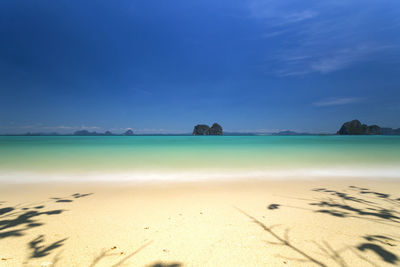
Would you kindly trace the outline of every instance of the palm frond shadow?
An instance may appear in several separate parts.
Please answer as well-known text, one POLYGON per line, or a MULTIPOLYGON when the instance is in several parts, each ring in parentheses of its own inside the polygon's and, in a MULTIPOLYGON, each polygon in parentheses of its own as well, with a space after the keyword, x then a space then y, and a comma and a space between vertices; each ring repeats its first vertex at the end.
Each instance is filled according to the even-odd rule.
MULTIPOLYGON (((66 211, 65 209, 56 209, 46 210, 46 206, 49 202, 58 203, 66 203, 74 201, 70 199, 68 199, 69 197, 62 197, 64 198, 51 198, 47 200, 39 202, 17 204, 17 205, 5 207, 0 209, 0 240, 5 238, 14 237, 19 237, 24 235, 28 230, 32 228, 37 227, 44 225, 39 219, 43 216, 51 216, 58 215, 66 211)), ((94 193, 90 193, 84 194, 76 193, 70 196, 70 197, 74 198, 80 198, 92 195, 94 193)))
POLYGON ((44 235, 39 235, 38 237, 33 240, 29 243, 29 247, 32 251, 33 250, 31 255, 30 258, 40 258, 48 255, 55 249, 62 246, 63 244, 68 238, 65 238, 57 241, 51 244, 46 246, 44 245, 45 239, 44 235))
POLYGON ((244 215, 249 218, 256 224, 259 226, 277 240, 277 242, 270 242, 270 244, 285 246, 291 249, 296 252, 302 256, 309 262, 315 263, 317 265, 322 267, 326 267, 327 265, 323 263, 307 253, 303 250, 297 247, 293 244, 292 243, 289 238, 289 231, 287 228, 283 237, 280 236, 269 227, 254 217, 250 215, 244 211, 236 207, 235 207, 238 211, 244 215))
MULTIPOLYGON (((77 193, 73 195, 61 198, 50 198, 46 200, 38 202, 28 202, 17 204, 13 206, 8 205, 0 209, 0 243, 5 239, 12 238, 17 238, 29 234, 30 230, 45 225, 42 218, 48 216, 56 216, 68 211, 65 209, 50 209, 47 207, 49 203, 53 203, 55 205, 63 205, 59 203, 73 202, 69 198, 79 198, 91 195, 93 193, 85 194, 81 194, 77 193), (57 201, 59 200, 70 200, 68 201, 57 201)), ((64 238, 45 246, 45 235, 39 235, 27 244, 28 249, 30 250, 27 260, 44 257, 49 255, 64 245, 68 238, 64 238)), ((60 254, 56 254, 56 257, 53 257, 53 267, 60 259, 60 254)), ((3 201, 2 204, 7 203, 3 201)))
MULTIPOLYGON (((89 267, 95 267, 99 262, 105 258, 112 256, 121 255, 120 253, 115 253, 109 250, 104 250, 97 256, 96 256, 90 264, 89 267)), ((151 244, 154 241, 150 241, 144 244, 133 252, 121 259, 116 263, 112 265, 111 266, 111 267, 115 267, 120 266, 123 264, 132 257, 151 244)))
POLYGON ((330 195, 330 197, 313 200, 308 204, 311 206, 317 206, 323 209, 314 210, 315 212, 328 214, 333 216, 345 218, 350 217, 381 223, 388 224, 395 226, 400 223, 400 213, 397 209, 397 200, 390 198, 390 194, 386 194, 372 191, 367 191, 363 188, 359 188, 354 186, 349 187, 352 191, 357 190, 359 194, 365 194, 365 192, 372 194, 372 198, 374 201, 367 200, 359 197, 352 196, 345 192, 341 192, 322 188, 313 189, 313 191, 330 195), (359 207, 349 204, 352 202, 356 202, 359 207), (386 206, 381 205, 386 203, 386 206))
POLYGON ((180 263, 174 262, 176 263, 170 263, 156 262, 156 263, 146 266, 149 267, 179 267, 183 265, 180 263))
MULTIPOLYGON (((298 198, 302 201, 307 201, 310 208, 299 207, 286 205, 276 204, 267 205, 267 209, 271 210, 271 205, 281 207, 300 209, 318 213, 322 213, 339 218, 355 218, 368 221, 374 223, 383 224, 396 228, 400 227, 400 213, 398 209, 400 203, 399 198, 393 197, 389 194, 379 192, 368 189, 355 186, 351 186, 346 190, 340 191, 323 188, 318 188, 311 190, 325 195, 314 199, 298 198)), ((356 245, 347 247, 339 250, 335 250, 324 240, 321 245, 313 240, 314 245, 320 250, 320 256, 328 258, 340 266, 344 267, 348 266, 341 254, 346 251, 350 250, 359 258, 375 266, 380 265, 373 262, 361 254, 368 251, 374 253, 383 262, 391 264, 399 264, 400 260, 398 256, 390 251, 390 247, 396 246, 399 241, 392 237, 379 234, 370 234, 359 237, 365 239, 356 245)), ((267 244, 286 246, 304 257, 300 259, 290 258, 279 255, 282 258, 302 262, 307 261, 312 262, 320 266, 328 266, 318 258, 295 246, 290 242, 288 229, 283 236, 279 236, 273 231, 273 227, 268 227, 254 217, 238 209, 241 213, 245 215, 273 236, 278 242, 266 242, 267 244)))

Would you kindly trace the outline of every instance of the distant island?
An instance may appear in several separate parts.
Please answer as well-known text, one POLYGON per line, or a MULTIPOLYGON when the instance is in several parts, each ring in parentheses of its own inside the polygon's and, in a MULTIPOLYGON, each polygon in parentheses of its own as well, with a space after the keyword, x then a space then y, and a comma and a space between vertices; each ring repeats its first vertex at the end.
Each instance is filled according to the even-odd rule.
POLYGON ((357 119, 344 123, 337 133, 339 135, 400 135, 400 129, 384 128, 379 127, 381 126, 375 125, 371 125, 369 126, 365 124, 363 124, 358 120, 357 119))
POLYGON ((192 132, 174 133, 135 133, 131 128, 122 133, 113 133, 110 131, 105 131, 104 133, 85 130, 87 129, 78 130, 72 133, 65 133, 61 134, 56 132, 46 133, 35 133, 29 132, 21 134, 0 134, 0 136, 170 136, 211 135, 240 136, 295 136, 318 135, 322 136, 327 135, 400 135, 400 128, 396 129, 385 127, 381 127, 377 125, 370 125, 362 124, 359 120, 355 119, 344 123, 336 133, 320 133, 298 132, 290 130, 285 130, 277 132, 237 132, 223 131, 222 125, 215 123, 211 126, 204 124, 199 124, 195 126, 192 132))
POLYGON ((113 134, 112 132, 108 131, 107 131, 104 133, 90 132, 87 130, 79 130, 74 132, 73 135, 76 136, 133 136, 134 134, 132 130, 130 129, 127 130, 127 131, 121 134, 113 134))
POLYGON ((203 124, 196 125, 194 128, 192 135, 223 135, 223 130, 221 126, 217 123, 214 123, 211 128, 207 125, 203 124))
POLYGON ((65 134, 61 134, 56 132, 48 133, 34 133, 28 132, 24 134, 5 134, 5 136, 131 136, 135 135, 133 131, 129 129, 123 133, 119 134, 116 134, 109 131, 105 131, 104 133, 95 132, 91 132, 87 130, 78 130, 72 133, 65 134))
POLYGON ((290 136, 307 135, 314 135, 310 133, 301 133, 293 131, 288 130, 286 131, 281 131, 276 133, 272 133, 271 135, 282 136, 290 136))

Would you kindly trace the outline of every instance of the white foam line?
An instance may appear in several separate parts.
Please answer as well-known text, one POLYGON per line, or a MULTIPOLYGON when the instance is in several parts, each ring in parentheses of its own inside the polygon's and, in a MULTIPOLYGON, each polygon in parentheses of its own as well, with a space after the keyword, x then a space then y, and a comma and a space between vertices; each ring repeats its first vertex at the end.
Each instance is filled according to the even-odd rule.
POLYGON ((304 169, 286 170, 238 171, 192 171, 170 172, 119 172, 106 173, 102 172, 74 173, 56 173, 52 174, 48 173, 18 172, 14 171, 10 172, 0 172, 0 182, 9 183, 25 183, 48 182, 135 182, 139 183, 154 182, 181 182, 204 181, 226 181, 246 179, 276 180, 289 179, 297 179, 302 180, 306 179, 327 178, 353 178, 380 179, 384 178, 395 179, 400 179, 400 168, 372 168, 360 169, 350 168, 346 169, 334 168, 329 169, 304 169))

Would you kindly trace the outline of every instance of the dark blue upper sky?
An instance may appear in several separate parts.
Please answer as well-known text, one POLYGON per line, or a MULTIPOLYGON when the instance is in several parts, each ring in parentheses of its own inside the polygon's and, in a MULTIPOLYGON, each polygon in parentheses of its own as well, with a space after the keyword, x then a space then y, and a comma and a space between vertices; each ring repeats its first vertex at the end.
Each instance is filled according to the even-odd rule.
POLYGON ((327 1, 265 0, 212 0, 192 1, 184 0, 102 1, 40 0, 36 1, 2 0, 0 6, 0 133, 30 132, 70 132, 83 128, 98 131, 110 130, 120 132, 132 127, 137 133, 174 132, 190 132, 195 124, 219 122, 227 131, 275 131, 287 129, 314 132, 334 132, 344 121, 357 118, 366 123, 400 128, 400 2, 396 0, 331 0, 327 1))

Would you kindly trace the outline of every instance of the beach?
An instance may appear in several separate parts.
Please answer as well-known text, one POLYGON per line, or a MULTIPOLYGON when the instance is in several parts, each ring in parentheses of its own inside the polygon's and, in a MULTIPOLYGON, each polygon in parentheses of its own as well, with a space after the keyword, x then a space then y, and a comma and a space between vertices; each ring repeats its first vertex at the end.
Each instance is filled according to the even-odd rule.
POLYGON ((400 1, 297 1, 293 0, 199 1, 22 1, 2 0, 0 8, 0 267, 313 267, 400 267, 400 1))
POLYGON ((82 137, 66 136, 0 137, 0 266, 91 266, 305 266, 400 266, 400 136, 208 136, 204 137, 182 136, 82 137))
POLYGON ((146 184, 118 183, 63 183, 3 184, 0 188, 0 266, 206 266, 399 266, 400 254, 400 182, 396 180, 357 179, 277 180, 255 180, 223 182, 151 183, 146 184))

